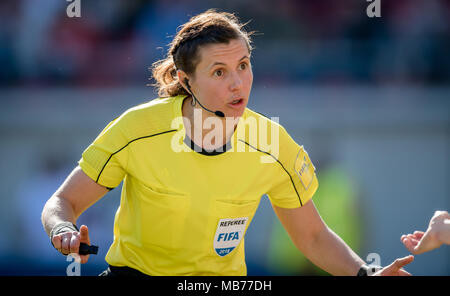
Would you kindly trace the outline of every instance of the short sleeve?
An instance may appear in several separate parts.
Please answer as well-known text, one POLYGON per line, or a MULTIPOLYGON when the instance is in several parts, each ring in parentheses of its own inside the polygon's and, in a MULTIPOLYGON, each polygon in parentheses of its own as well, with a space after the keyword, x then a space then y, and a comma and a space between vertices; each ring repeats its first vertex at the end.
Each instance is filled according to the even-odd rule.
POLYGON ((278 166, 273 175, 273 182, 271 187, 267 194, 272 204, 284 208, 295 208, 303 206, 312 198, 318 187, 318 181, 315 172, 315 168, 303 146, 298 145, 290 136, 284 128, 280 127, 279 142, 280 147, 279 156, 277 162, 273 164, 278 166))
POLYGON ((128 142, 120 127, 120 117, 119 117, 108 124, 92 143, 87 147, 78 163, 82 170, 93 180, 97 183, 108 188, 114 188, 118 186, 125 177, 128 157, 128 142))

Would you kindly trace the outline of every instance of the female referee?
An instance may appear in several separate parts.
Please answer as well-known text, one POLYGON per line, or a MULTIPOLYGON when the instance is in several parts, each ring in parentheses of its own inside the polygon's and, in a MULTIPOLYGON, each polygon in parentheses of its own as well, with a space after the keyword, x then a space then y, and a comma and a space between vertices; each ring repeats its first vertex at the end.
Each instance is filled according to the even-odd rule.
MULTIPOLYGON (((80 243, 90 244, 87 225, 76 228, 77 218, 111 189, 123 182, 120 205, 116 213, 114 224, 114 239, 105 258, 109 266, 101 275, 247 275, 244 252, 244 235, 258 206, 262 195, 267 194, 275 212, 298 249, 316 265, 332 275, 368 275, 372 270, 322 220, 311 199, 318 186, 315 169, 303 147, 298 145, 279 124, 246 108, 249 99, 253 78, 251 63, 251 34, 244 31, 243 26, 233 14, 209 10, 190 19, 177 33, 170 45, 167 58, 153 65, 153 76, 157 82, 160 98, 132 108, 110 123, 106 127, 83 153, 78 165, 45 205, 42 214, 42 223, 54 247, 63 254, 79 253, 80 243), (263 137, 272 139, 269 147, 263 137)), ((413 260, 412 255, 398 260, 376 272, 381 275, 410 275, 401 268, 413 260)), ((89 255, 81 255, 81 262, 86 263, 89 255)))

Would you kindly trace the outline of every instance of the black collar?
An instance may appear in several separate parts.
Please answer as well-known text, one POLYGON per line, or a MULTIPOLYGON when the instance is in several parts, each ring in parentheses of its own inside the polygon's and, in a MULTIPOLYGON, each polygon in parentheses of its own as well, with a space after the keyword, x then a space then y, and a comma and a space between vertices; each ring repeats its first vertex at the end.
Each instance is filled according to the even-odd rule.
POLYGON ((223 146, 213 150, 207 150, 202 147, 200 147, 195 143, 186 134, 184 141, 184 143, 190 147, 194 151, 203 155, 209 156, 213 156, 221 154, 231 149, 231 142, 229 142, 224 145, 223 146))

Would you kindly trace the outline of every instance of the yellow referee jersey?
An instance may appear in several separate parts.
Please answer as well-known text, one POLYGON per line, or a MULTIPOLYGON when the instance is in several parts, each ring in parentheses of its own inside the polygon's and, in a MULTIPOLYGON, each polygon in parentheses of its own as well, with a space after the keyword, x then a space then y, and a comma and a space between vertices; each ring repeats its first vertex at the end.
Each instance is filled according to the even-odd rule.
POLYGON ((244 248, 244 235, 257 209, 262 195, 267 194, 274 205, 285 208, 294 208, 302 206, 312 197, 318 186, 314 167, 303 147, 298 145, 279 124, 246 108, 224 153, 209 153, 195 149, 185 137, 185 128, 181 119, 184 96, 168 98, 156 99, 128 110, 109 124, 83 153, 79 165, 86 174, 100 185, 111 188, 118 186, 123 181, 120 205, 115 215, 114 228, 114 239, 105 259, 110 265, 131 267, 149 275, 247 275, 244 248))

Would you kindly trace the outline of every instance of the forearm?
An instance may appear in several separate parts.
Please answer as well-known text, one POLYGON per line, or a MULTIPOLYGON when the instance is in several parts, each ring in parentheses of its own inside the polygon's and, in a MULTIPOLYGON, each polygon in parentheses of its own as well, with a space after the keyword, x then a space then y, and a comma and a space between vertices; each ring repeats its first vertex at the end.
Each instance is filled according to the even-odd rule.
POLYGON ((73 208, 69 202, 66 199, 53 195, 47 202, 44 207, 41 218, 42 223, 45 231, 49 235, 52 229, 55 225, 59 223, 68 221, 69 222, 76 223, 76 216, 74 212, 73 208))
POLYGON ((325 227, 323 231, 321 231, 312 238, 308 242, 304 243, 304 246, 299 248, 310 261, 320 268, 333 275, 352 276, 356 275, 360 267, 365 263, 344 241, 329 228, 325 227))

